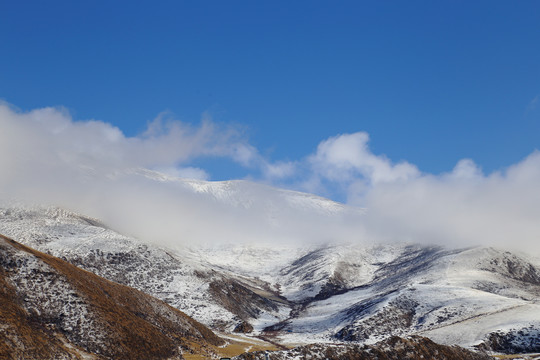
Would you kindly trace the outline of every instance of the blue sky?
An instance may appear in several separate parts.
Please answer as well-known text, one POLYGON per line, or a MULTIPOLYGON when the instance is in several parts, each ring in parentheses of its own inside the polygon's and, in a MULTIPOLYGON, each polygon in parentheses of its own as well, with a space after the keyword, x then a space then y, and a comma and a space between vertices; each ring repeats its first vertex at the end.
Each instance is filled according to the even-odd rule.
MULTIPOLYGON (((368 133, 370 153, 388 158, 393 164, 405 161, 424 173, 437 174, 451 172, 459 161, 469 157, 486 175, 521 161, 540 146, 540 2, 534 1, 294 1, 163 1, 157 2, 123 1, 4 1, 0 8, 0 99, 24 111, 53 106, 66 107, 75 121, 94 119, 116 126, 129 138, 145 132, 149 123, 166 110, 169 117, 198 128, 202 117, 210 117, 218 127, 235 129, 266 163, 293 163, 300 169, 326 139, 343 134, 368 133)), ((193 156, 178 165, 203 169, 209 179, 263 178, 261 167, 252 167, 232 158, 215 156, 215 151, 210 155, 193 156)), ((306 173, 298 170, 295 175, 274 183, 294 187, 306 173)), ((347 196, 336 190, 319 191, 313 186, 313 191, 344 201, 347 196)), ((327 176, 320 181, 334 181, 327 176)))

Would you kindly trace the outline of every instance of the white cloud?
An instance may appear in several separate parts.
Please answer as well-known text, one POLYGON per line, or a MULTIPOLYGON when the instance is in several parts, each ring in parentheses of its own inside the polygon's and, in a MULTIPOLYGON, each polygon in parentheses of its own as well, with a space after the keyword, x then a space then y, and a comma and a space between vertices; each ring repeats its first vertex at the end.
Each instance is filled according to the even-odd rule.
POLYGON ((194 159, 207 156, 236 158, 232 149, 249 146, 235 128, 219 127, 208 120, 203 121, 199 127, 189 126, 180 122, 167 119, 162 115, 149 124, 148 128, 141 136, 127 137, 117 128, 101 121, 74 121, 64 109, 50 108, 39 109, 28 112, 17 111, 6 104, 0 104, 0 167, 2 171, 0 178, 0 194, 4 197, 36 197, 35 201, 49 200, 61 193, 84 191, 81 186, 89 186, 113 178, 119 173, 138 168, 163 169, 173 176, 207 179, 209 175, 202 169, 191 167, 188 163, 194 159))
POLYGON ((369 191, 365 204, 369 209, 367 222, 374 237, 430 242, 466 246, 482 244, 539 251, 538 242, 540 238, 540 201, 540 153, 535 151, 526 159, 504 171, 483 175, 471 160, 461 160, 451 173, 439 175, 424 175, 410 180, 404 183, 389 183, 374 187, 369 191))
POLYGON ((315 172, 321 176, 330 180, 342 182, 350 181, 354 179, 362 178, 372 184, 405 180, 418 176, 419 172, 415 166, 405 162, 400 163, 393 165, 390 160, 383 156, 377 156, 371 153, 367 145, 369 138, 368 134, 364 132, 357 132, 359 133, 346 134, 330 138, 320 143, 315 154, 309 158, 315 172))
POLYGON ((275 163, 263 162, 262 171, 263 169, 263 174, 265 178, 273 180, 277 180, 286 178, 290 177, 294 175, 296 171, 296 164, 289 162, 279 162, 275 163))
MULTIPOLYGON (((62 109, 51 108, 39 109, 26 113, 16 112, 5 104, 0 104, 0 119, 3 130, 0 137, 7 151, 8 144, 24 153, 26 149, 41 149, 39 157, 61 162, 111 167, 116 170, 120 168, 143 167, 151 168, 160 167, 173 167, 202 156, 228 157, 242 163, 245 159, 237 155, 238 149, 249 148, 249 145, 234 128, 219 127, 207 119, 196 128, 177 121, 165 119, 163 114, 149 124, 147 129, 141 136, 127 137, 117 128, 104 122, 92 120, 86 121, 75 121, 62 109), (41 145, 32 147, 32 143, 41 145)), ((27 162, 33 157, 25 157, 27 162)))
POLYGON ((117 228, 158 241, 195 241, 272 239, 277 238, 316 239, 369 239, 375 241, 399 240, 431 242, 463 246, 483 244, 540 251, 540 152, 536 151, 525 159, 505 169, 487 174, 471 159, 461 159, 450 172, 439 174, 422 173, 415 165, 404 161, 395 163, 383 155, 373 154, 368 146, 369 136, 363 132, 339 135, 322 141, 312 155, 295 161, 270 162, 245 140, 235 128, 220 127, 206 119, 198 127, 191 126, 159 116, 141 136, 127 137, 117 128, 101 121, 74 121, 65 110, 51 107, 23 113, 0 103, 0 198, 14 198, 36 203, 61 205, 113 223, 117 228), (244 188, 247 192, 234 210, 205 195, 197 195, 163 175, 141 176, 140 169, 158 170, 172 177, 209 179, 206 169, 190 166, 190 161, 204 156, 225 157, 258 174, 260 181, 285 185, 322 194, 341 192, 347 196, 348 203, 368 208, 367 215, 347 222, 322 219, 318 216, 292 213, 284 202, 262 187, 244 188), (264 218, 270 208, 275 210, 269 219, 264 218), (279 229, 270 223, 286 224, 279 229), (241 204, 250 204, 248 212, 241 204))
POLYGON ((156 168, 155 171, 173 178, 203 180, 207 181, 210 177, 208 173, 204 169, 193 167, 162 167, 160 168, 156 168))
POLYGON ((21 201, 33 204, 57 205, 101 219, 122 232, 171 246, 181 243, 202 242, 300 241, 339 238, 342 231, 339 221, 334 224, 315 210, 295 212, 287 199, 265 186, 242 182, 240 193, 228 184, 217 185, 216 193, 207 191, 206 185, 198 181, 177 181, 178 176, 194 179, 208 179, 208 174, 204 169, 189 166, 190 160, 205 156, 224 157, 263 174, 263 181, 288 177, 294 170, 294 164, 285 162, 272 163, 261 156, 257 150, 240 137, 235 129, 220 127, 205 119, 199 127, 191 127, 176 121, 166 120, 163 115, 149 124, 148 128, 141 136, 127 137, 117 128, 99 121, 75 121, 62 109, 46 108, 25 113, 13 110, 7 105, 0 106, 0 199, 21 201), (232 196, 228 202, 221 199, 232 196))
POLYGON ((345 193, 349 204, 365 207, 368 213, 363 221, 369 238, 381 241, 418 241, 448 245, 467 246, 482 244, 540 251, 540 152, 536 151, 522 161, 506 169, 486 175, 472 159, 459 160, 453 170, 447 173, 435 174, 421 173, 417 167, 407 162, 394 163, 383 155, 373 154, 368 147, 369 135, 361 132, 332 137, 320 143, 315 153, 308 158, 311 171, 303 185, 305 189, 319 191, 332 187, 345 193))
POLYGON ((476 165, 472 159, 461 159, 457 164, 449 175, 451 178, 458 179, 470 180, 477 179, 481 178, 483 175, 481 169, 476 165))
POLYGON ((349 200, 357 202, 370 187, 382 183, 388 183, 404 181, 419 176, 420 172, 414 165, 404 162, 393 164, 389 159, 382 155, 374 155, 368 148, 369 135, 363 131, 351 134, 344 134, 330 138, 321 142, 318 146, 315 154, 308 157, 308 161, 311 173, 311 178, 306 184, 315 189, 324 182, 337 183, 348 195, 349 200))
POLYGON ((258 160, 259 156, 257 150, 252 146, 248 144, 238 144, 232 147, 229 151, 235 161, 244 166, 247 167, 253 166, 256 161, 258 160))

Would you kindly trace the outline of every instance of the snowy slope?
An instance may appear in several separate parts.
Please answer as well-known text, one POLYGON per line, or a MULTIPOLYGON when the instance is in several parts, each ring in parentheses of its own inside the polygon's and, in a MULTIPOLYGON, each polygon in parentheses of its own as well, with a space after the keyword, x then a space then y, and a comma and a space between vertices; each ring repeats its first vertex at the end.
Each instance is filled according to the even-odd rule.
MULTIPOLYGON (((212 293, 212 284, 231 280, 226 276, 215 272, 213 266, 206 264, 191 256, 181 256, 169 249, 163 249, 120 234, 106 227, 98 221, 63 210, 55 208, 27 207, 0 207, 0 233, 18 240, 26 245, 59 257, 98 275, 119 283, 130 286, 152 295, 185 312, 199 321, 217 328, 233 328, 240 319, 237 313, 226 308, 212 293)), ((284 305, 277 303, 276 308, 264 307, 253 311, 269 311, 268 317, 273 321, 287 314, 281 309, 284 305)))
MULTIPOLYGON (((336 342, 348 341, 372 343, 393 335, 421 334, 444 344, 479 345, 496 350, 495 337, 506 347, 518 348, 528 342, 534 344, 540 328, 540 260, 494 248, 453 249, 413 244, 307 243, 258 242, 237 244, 211 243, 169 248, 158 247, 148 239, 137 239, 119 234, 96 220, 59 209, 6 205, 0 209, 0 233, 17 239, 27 245, 60 257, 108 279, 134 287, 165 301, 205 324, 226 332, 245 321, 254 326, 254 335, 271 333, 277 340, 285 343, 336 342)), ((311 195, 281 190, 245 182, 212 183, 172 179, 146 170, 143 175, 159 181, 173 182, 193 193, 211 199, 225 208, 245 209, 278 224, 287 213, 315 212, 322 217, 357 216, 363 212, 311 195), (273 193, 261 203, 257 194, 265 191, 273 193)))
MULTIPOLYGON (((515 255, 489 248, 474 249, 449 252, 441 250, 431 254, 427 251, 412 264, 401 264, 408 271, 401 271, 392 262, 381 266, 376 273, 374 282, 327 299, 313 302, 306 306, 298 316, 287 321, 284 328, 294 334, 312 332, 315 328, 320 335, 336 336, 340 339, 367 342, 374 342, 391 335, 419 334, 430 337, 443 344, 477 345, 486 340, 486 335, 498 330, 515 331, 540 328, 540 282, 534 282, 540 268, 515 255), (502 263, 510 257, 514 262, 509 266, 489 267, 485 264, 502 263), (392 268, 392 275, 385 271, 386 267, 392 268), (508 268, 513 270, 513 278, 509 273, 508 268), (377 273, 385 273, 381 279, 377 273)), ((292 340, 298 335, 291 335, 292 340)))
MULTIPOLYGON (((458 344, 471 347, 486 341, 491 333, 516 333, 521 331, 534 340, 540 325, 540 268, 538 260, 491 248, 483 248, 448 250, 443 248, 402 244, 369 247, 343 244, 339 245, 276 250, 271 248, 242 246, 213 249, 207 248, 200 252, 201 259, 231 273, 254 276, 267 282, 291 303, 291 312, 288 318, 272 326, 270 330, 278 330, 281 341, 288 343, 305 343, 307 339, 311 341, 328 342, 348 340, 372 343, 393 335, 419 334, 430 337, 443 344, 458 344)), ((269 324, 265 321, 261 324, 254 320, 255 329, 262 329, 269 324)))
POLYGON ((365 212, 363 209, 356 209, 312 194, 287 190, 276 188, 262 184, 241 180, 219 181, 210 182, 198 180, 182 179, 165 175, 161 173, 144 169, 137 169, 135 173, 150 179, 163 182, 176 184, 196 194, 207 197, 231 207, 249 209, 256 208, 265 210, 270 217, 284 211, 283 204, 296 211, 303 211, 314 212, 328 216, 337 215, 345 213, 357 213, 361 214, 365 212))

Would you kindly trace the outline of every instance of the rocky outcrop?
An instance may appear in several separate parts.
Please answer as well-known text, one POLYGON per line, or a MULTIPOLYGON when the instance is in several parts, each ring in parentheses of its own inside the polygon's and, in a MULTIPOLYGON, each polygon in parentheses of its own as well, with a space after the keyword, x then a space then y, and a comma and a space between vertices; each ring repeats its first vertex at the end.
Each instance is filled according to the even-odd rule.
POLYGON ((254 329, 252 325, 245 321, 242 321, 235 327, 233 331, 237 333, 251 333, 254 329))
POLYGON ((256 352, 243 354, 234 358, 236 360, 265 360, 268 353, 268 358, 275 360, 298 359, 327 360, 413 360, 421 359, 440 360, 493 360, 494 358, 484 353, 471 351, 457 346, 448 346, 437 344, 426 338, 414 336, 409 338, 392 337, 386 340, 373 345, 339 345, 315 344, 299 347, 289 350, 269 352, 256 352))
POLYGON ((510 354, 523 353, 536 353, 540 352, 540 329, 531 325, 529 327, 504 331, 500 330, 489 334, 484 342, 477 346, 478 349, 510 354))

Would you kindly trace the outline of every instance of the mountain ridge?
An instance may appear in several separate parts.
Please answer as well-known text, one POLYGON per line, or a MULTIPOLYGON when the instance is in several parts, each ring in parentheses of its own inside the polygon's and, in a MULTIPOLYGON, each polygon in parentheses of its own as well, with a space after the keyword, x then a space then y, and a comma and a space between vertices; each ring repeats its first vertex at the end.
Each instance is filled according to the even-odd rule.
POLYGON ((422 335, 442 344, 482 348, 503 352, 512 349, 533 350, 536 339, 540 339, 540 287, 538 283, 540 264, 525 256, 498 249, 480 247, 455 249, 417 244, 275 244, 216 244, 190 245, 176 248, 157 246, 151 242, 122 235, 103 225, 100 221, 57 209, 0 207, 0 231, 21 239, 23 243, 47 252, 113 281, 137 288, 183 310, 200 322, 223 333, 232 333, 235 328, 247 330, 246 338, 266 337, 283 344, 350 342, 372 344, 392 336, 422 335))

